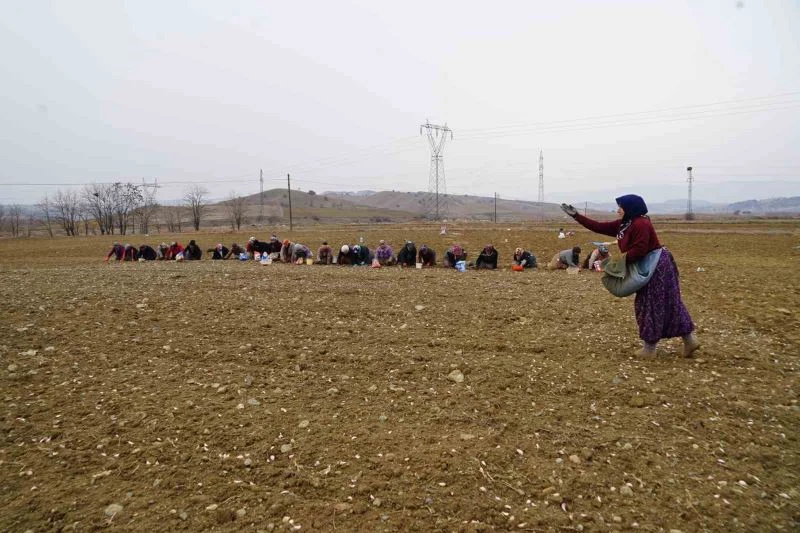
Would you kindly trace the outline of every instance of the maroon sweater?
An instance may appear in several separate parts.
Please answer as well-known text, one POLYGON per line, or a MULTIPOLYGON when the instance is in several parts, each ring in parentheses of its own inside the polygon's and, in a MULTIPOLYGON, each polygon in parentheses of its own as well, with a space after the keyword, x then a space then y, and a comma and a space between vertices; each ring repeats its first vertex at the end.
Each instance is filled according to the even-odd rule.
MULTIPOLYGON (((621 252, 626 252, 626 262, 631 263, 640 260, 650 252, 662 247, 650 219, 644 216, 640 216, 634 219, 621 238, 618 238, 618 246, 621 252)), ((622 219, 606 222, 599 222, 579 214, 574 218, 580 224, 590 230, 600 234, 617 237, 622 223, 622 219)))

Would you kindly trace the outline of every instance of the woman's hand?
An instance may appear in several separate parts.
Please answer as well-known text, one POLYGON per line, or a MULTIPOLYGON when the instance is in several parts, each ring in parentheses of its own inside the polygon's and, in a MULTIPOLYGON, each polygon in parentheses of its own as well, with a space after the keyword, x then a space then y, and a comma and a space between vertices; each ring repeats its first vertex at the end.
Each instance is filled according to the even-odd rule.
POLYGON ((575 218, 578 214, 578 213, 577 209, 572 206, 572 205, 564 203, 562 203, 560 207, 567 214, 573 218, 575 218))

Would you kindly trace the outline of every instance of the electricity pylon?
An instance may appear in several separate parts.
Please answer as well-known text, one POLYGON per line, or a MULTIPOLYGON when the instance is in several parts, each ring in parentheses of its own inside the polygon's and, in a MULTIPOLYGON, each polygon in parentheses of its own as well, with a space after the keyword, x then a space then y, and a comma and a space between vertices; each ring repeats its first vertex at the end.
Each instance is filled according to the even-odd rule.
POLYGON ((438 221, 446 218, 447 207, 446 184, 442 152, 449 133, 450 140, 454 139, 452 131, 447 125, 441 126, 427 122, 420 127, 420 133, 426 130, 431 152, 431 164, 429 176, 429 197, 426 206, 426 216, 438 221))

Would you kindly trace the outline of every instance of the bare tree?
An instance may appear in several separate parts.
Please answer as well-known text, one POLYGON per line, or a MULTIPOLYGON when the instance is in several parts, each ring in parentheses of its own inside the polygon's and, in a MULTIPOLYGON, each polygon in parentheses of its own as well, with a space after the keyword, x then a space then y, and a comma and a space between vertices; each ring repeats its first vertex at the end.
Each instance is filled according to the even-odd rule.
POLYGON ((141 205, 136 209, 135 214, 139 222, 139 229, 140 233, 145 234, 149 233, 149 228, 151 221, 159 206, 155 198, 156 192, 156 188, 153 186, 142 186, 142 196, 141 205))
POLYGON ((88 204, 84 201, 79 202, 79 209, 78 214, 83 226, 85 236, 89 236, 90 228, 93 235, 96 234, 95 227, 92 223, 92 216, 88 204))
POLYGON ((36 205, 37 208, 42 215, 45 228, 50 238, 53 238, 54 234, 53 234, 51 214, 51 205, 49 199, 46 194, 36 205))
POLYGON ((119 232, 122 236, 128 232, 128 227, 131 222, 131 214, 143 199, 142 190, 142 186, 126 183, 117 182, 111 185, 111 194, 113 206, 113 210, 119 232))
POLYGON ((80 200, 78 194, 73 191, 69 190, 65 192, 58 190, 54 199, 53 204, 56 212, 56 216, 67 236, 77 236, 78 232, 78 222, 80 206, 80 200))
POLYGON ((32 211, 31 213, 28 213, 26 228, 26 235, 29 239, 32 235, 33 228, 36 222, 36 219, 32 211))
POLYGON ((235 192, 231 192, 228 200, 224 204, 226 212, 228 215, 231 226, 233 230, 239 230, 243 222, 246 205, 246 201, 242 196, 238 196, 235 192))
POLYGON ((184 203, 189 210, 192 223, 195 230, 198 232, 203 212, 206 206, 205 201, 208 194, 208 190, 198 185, 191 185, 184 195, 184 203))
POLYGON ((182 230, 182 210, 180 207, 172 206, 162 207, 162 215, 167 228, 167 231, 171 233, 180 233, 182 230))
POLYGON ((8 217, 8 220, 12 236, 13 237, 19 237, 21 226, 22 215, 23 215, 22 209, 18 204, 14 204, 10 206, 8 217))
POLYGON ((110 186, 106 184, 91 184, 86 186, 83 192, 83 198, 88 212, 95 221, 102 235, 114 233, 113 218, 113 200, 110 186))
POLYGON ((2 232, 5 222, 5 206, 2 204, 0 204, 0 232, 2 232))

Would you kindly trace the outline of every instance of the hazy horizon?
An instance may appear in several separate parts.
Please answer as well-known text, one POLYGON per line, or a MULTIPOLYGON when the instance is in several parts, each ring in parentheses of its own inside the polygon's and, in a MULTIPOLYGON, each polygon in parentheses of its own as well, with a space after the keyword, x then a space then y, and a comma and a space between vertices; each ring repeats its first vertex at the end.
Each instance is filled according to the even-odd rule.
POLYGON ((213 198, 257 193, 259 168, 264 170, 264 190, 284 186, 290 172, 293 187, 305 190, 427 190, 431 156, 421 123, 449 124, 454 135, 443 151, 447 192, 537 201, 539 152, 543 151, 545 202, 603 200, 602 194, 643 191, 653 202, 685 197, 687 165, 694 166, 695 199, 713 201, 764 199, 768 187, 800 193, 800 116, 800 5, 795 2, 614 2, 568 1, 550 5, 511 1, 498 7, 478 2, 378 4, 358 1, 298 4, 246 1, 222 4, 208 0, 182 3, 146 0, 129 3, 99 1, 6 3, 0 6, 0 40, 5 96, 0 102, 0 203, 35 203, 45 195, 90 183, 159 181, 159 200, 176 200, 191 183, 206 187, 213 198), (719 200, 725 194, 743 196, 719 200))

